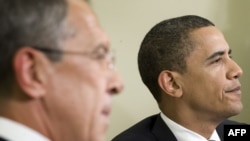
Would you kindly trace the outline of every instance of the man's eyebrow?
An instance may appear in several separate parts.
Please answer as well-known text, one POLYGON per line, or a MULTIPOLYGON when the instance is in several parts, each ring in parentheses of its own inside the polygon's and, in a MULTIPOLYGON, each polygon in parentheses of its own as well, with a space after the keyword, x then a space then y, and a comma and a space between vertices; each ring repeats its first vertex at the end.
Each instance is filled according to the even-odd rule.
MULTIPOLYGON (((221 56, 225 54, 225 51, 218 51, 209 56, 206 60, 210 60, 218 56, 221 56)), ((231 48, 230 50, 229 48, 228 54, 231 54, 232 52, 231 48)))

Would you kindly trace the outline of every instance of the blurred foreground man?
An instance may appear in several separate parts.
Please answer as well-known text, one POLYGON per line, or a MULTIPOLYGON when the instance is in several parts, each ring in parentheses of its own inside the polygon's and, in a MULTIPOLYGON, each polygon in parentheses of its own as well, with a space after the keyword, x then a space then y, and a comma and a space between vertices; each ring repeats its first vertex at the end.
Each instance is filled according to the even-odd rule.
POLYGON ((105 33, 101 29, 95 15, 85 1, 79 0, 0 0, 0 88, 0 140, 15 141, 103 141, 109 124, 109 116, 111 109, 111 96, 120 92, 123 87, 123 83, 114 66, 114 55, 111 51, 109 40, 105 33))

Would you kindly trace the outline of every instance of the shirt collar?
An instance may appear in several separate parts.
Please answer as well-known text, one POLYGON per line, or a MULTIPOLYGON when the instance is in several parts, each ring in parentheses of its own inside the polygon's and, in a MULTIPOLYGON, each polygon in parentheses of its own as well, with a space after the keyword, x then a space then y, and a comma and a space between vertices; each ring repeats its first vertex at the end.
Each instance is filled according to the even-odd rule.
MULTIPOLYGON (((186 128, 173 121, 166 116, 162 113, 160 115, 161 117, 165 123, 170 129, 173 133, 177 139, 179 141, 207 141, 207 139, 197 133, 186 128)), ((214 130, 209 140, 221 141, 220 140, 220 139, 218 135, 216 130, 214 130)))
POLYGON ((3 117, 0 117, 0 136, 9 140, 14 141, 50 141, 50 140, 41 134, 26 126, 11 120, 3 117))

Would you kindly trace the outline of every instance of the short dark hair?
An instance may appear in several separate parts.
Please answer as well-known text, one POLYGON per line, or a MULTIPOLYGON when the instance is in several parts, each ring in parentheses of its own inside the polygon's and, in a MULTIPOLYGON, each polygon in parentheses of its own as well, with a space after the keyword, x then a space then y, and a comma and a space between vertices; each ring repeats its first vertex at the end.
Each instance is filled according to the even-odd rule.
POLYGON ((212 22, 206 19, 199 16, 193 15, 185 15, 187 16, 182 16, 169 19, 162 21, 154 26, 146 35, 141 44, 140 49, 138 55, 138 64, 139 70, 143 83, 148 87, 150 91, 153 95, 157 102, 160 102, 161 89, 158 84, 158 77, 161 71, 166 70, 175 71, 183 74, 186 70, 186 60, 185 60, 194 49, 193 41, 189 35, 189 33, 199 28, 210 26, 215 26, 212 22))
MULTIPOLYGON (((59 47, 62 41, 67 35, 66 19, 67 11, 67 0, 0 0, 0 79, 0 90, 6 90, 13 80, 14 76, 12 65, 13 58, 15 54, 21 47, 26 46, 36 47, 37 46, 56 48, 60 48, 59 47)), ((59 57, 58 54, 45 54, 53 61, 58 60, 59 57)))

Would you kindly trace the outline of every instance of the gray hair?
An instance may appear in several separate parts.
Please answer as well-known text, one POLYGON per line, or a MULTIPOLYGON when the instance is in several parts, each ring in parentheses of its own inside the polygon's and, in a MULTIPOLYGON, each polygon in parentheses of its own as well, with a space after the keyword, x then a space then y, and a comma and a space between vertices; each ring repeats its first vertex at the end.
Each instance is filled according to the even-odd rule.
MULTIPOLYGON (((59 48, 63 40, 68 36, 68 32, 66 19, 67 9, 67 0, 0 0, 0 79, 0 90, 7 89, 6 86, 10 86, 14 75, 12 65, 13 58, 15 54, 21 47, 26 46, 36 47, 37 46, 41 47, 55 48, 59 48)), ((45 54, 53 61, 59 60, 60 55, 56 54, 45 54)))

